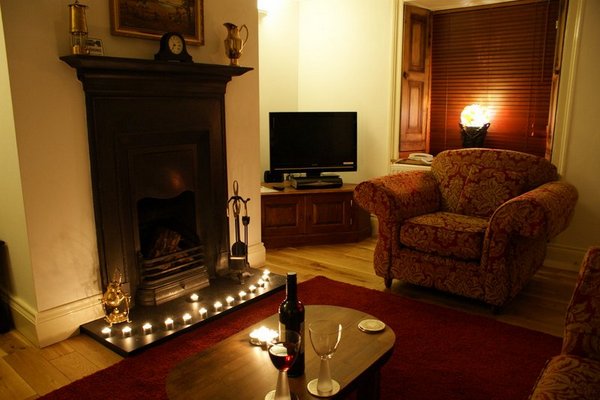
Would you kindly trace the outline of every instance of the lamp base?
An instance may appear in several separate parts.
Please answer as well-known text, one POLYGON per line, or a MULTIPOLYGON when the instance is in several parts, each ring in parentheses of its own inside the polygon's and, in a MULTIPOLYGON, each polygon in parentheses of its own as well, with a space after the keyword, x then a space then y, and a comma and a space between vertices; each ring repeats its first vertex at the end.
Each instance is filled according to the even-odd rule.
POLYGON ((487 130, 491 124, 487 123, 481 127, 467 127, 460 124, 463 147, 464 148, 482 147, 487 133, 487 130))

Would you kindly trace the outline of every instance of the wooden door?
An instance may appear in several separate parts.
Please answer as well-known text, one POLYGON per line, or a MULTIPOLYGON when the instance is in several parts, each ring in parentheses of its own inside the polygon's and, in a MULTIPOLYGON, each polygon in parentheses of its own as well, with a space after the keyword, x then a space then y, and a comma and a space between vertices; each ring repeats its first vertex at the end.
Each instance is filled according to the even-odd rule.
POLYGON ((402 158, 413 152, 428 152, 428 122, 430 67, 430 10, 404 5, 403 40, 401 94, 399 156, 402 158))

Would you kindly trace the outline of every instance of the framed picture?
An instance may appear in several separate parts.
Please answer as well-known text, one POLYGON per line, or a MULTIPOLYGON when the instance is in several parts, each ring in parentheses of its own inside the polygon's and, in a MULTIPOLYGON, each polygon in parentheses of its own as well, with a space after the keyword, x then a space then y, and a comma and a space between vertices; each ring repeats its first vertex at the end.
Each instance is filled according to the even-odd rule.
POLYGON ((159 0, 110 0, 111 34, 117 35, 159 40, 165 32, 177 32, 182 34, 187 44, 192 45, 204 45, 203 0, 173 0, 169 1, 159 0))

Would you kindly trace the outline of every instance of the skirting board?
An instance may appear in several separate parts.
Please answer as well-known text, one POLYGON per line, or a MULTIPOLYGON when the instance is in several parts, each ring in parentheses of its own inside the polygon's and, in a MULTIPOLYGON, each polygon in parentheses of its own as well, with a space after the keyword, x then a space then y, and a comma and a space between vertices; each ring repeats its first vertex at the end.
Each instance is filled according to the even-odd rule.
MULTIPOLYGON (((578 248, 565 246, 557 243, 550 242, 548 245, 546 256, 544 263, 545 266, 570 271, 578 271, 584 256, 587 249, 578 248)), ((372 215, 371 216, 372 237, 376 237, 378 230, 378 221, 376 216, 372 215)))
MULTIPOLYGON (((37 347, 45 347, 66 339, 78 333, 80 326, 103 316, 104 312, 101 304, 102 292, 98 294, 47 310, 39 312, 32 309, 17 299, 5 294, 6 300, 10 308, 15 328, 37 347)), ((248 261, 252 267, 263 267, 266 259, 266 251, 264 246, 262 242, 248 247, 248 261)))

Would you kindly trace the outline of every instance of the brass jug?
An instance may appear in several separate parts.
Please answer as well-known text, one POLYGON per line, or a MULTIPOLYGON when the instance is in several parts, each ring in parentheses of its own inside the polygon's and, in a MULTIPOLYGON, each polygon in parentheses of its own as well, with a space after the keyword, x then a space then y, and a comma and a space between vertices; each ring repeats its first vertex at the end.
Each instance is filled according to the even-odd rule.
POLYGON ((241 57, 242 51, 247 41, 249 32, 245 24, 239 27, 232 23, 227 22, 223 24, 227 30, 227 36, 224 41, 225 47, 225 52, 227 56, 230 60, 230 65, 239 66, 238 59, 241 57), (242 30, 246 30, 245 39, 242 40, 241 35, 240 36, 242 30))

